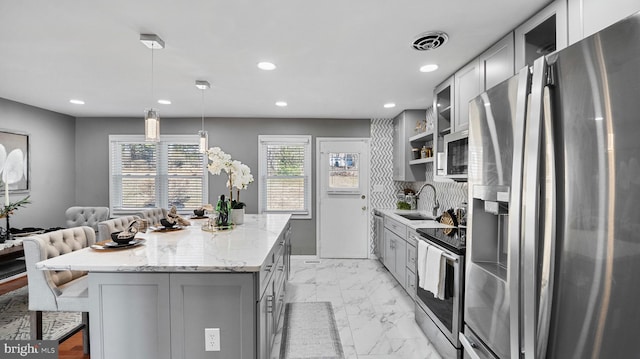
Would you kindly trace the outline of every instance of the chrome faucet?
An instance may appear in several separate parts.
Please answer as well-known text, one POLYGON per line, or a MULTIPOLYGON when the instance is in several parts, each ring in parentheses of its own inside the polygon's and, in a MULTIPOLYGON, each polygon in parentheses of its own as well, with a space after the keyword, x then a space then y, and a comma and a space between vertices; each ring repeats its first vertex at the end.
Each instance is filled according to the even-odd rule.
POLYGON ((436 195, 436 191, 435 187, 432 184, 428 183, 424 183, 418 191, 415 196, 416 200, 418 200, 421 192, 427 186, 433 189, 434 193, 434 205, 432 210, 432 214, 434 218, 437 217, 439 206, 436 195))

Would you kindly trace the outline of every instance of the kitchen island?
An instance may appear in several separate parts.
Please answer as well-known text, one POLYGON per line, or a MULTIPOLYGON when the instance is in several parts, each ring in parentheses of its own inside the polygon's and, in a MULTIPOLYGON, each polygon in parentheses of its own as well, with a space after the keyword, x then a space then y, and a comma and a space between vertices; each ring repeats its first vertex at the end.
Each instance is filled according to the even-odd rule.
POLYGON ((267 358, 270 352, 276 325, 284 303, 284 289, 288 271, 290 240, 290 215, 269 215, 245 215, 245 223, 231 230, 211 232, 201 230, 202 221, 194 221, 192 226, 173 231, 152 231, 137 234, 136 238, 146 239, 143 244, 128 249, 106 250, 85 249, 37 263, 40 270, 70 270, 87 271, 89 280, 91 349, 91 359, 132 358, 267 358), (218 329, 218 339, 205 336, 205 329, 218 329))

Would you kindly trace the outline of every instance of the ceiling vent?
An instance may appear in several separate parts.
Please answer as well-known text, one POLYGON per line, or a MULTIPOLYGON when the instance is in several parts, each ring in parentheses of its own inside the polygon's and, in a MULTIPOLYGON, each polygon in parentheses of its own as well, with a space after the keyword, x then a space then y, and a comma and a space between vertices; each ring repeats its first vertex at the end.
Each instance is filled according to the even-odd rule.
POLYGON ((412 46, 415 50, 422 51, 432 50, 438 48, 446 43, 448 39, 448 35, 441 31, 431 31, 420 34, 413 42, 412 46))

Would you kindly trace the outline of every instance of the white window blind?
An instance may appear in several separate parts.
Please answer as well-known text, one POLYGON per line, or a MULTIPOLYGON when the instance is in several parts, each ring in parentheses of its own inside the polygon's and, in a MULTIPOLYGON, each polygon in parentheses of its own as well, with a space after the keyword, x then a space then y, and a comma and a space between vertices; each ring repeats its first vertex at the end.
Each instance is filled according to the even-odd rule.
POLYGON ((311 218, 311 136, 264 136, 259 136, 259 159, 260 163, 259 170, 259 204, 261 213, 291 213, 296 218, 311 218))
POLYGON ((207 195, 207 173, 205 169, 206 160, 199 151, 198 136, 162 136, 160 143, 145 142, 143 136, 113 135, 109 137, 110 145, 110 204, 111 212, 115 214, 122 214, 133 213, 141 209, 154 207, 167 208, 175 205, 180 212, 186 213, 206 203, 207 195))

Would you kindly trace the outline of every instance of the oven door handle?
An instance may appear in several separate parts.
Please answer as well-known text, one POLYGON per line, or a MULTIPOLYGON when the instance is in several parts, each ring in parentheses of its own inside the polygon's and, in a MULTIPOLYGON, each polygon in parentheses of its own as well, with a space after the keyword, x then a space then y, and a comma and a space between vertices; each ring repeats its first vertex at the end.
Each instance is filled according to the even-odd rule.
POLYGON ((450 260, 456 263, 459 261, 458 258, 451 255, 445 252, 442 253, 443 257, 445 257, 445 258, 450 260))
MULTIPOLYGON (((430 245, 438 247, 438 249, 442 250, 443 251, 442 254, 446 259, 450 260, 455 263, 457 263, 459 260, 458 256, 452 254, 441 247, 439 246, 434 245, 433 243, 428 240, 423 240, 426 242, 430 245)), ((418 241, 422 240, 420 239, 415 236, 410 236, 414 239, 418 241)))

